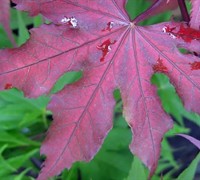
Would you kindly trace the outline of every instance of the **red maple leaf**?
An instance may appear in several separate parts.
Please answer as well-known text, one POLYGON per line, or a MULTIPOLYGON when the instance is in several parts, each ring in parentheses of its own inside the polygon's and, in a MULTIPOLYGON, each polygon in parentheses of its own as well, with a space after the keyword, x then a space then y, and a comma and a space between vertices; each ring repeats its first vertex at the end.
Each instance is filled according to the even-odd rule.
POLYGON ((199 53, 199 40, 193 39, 189 42, 182 38, 175 37, 163 30, 167 27, 180 29, 181 23, 168 22, 146 27, 138 26, 136 20, 131 21, 125 11, 125 0, 100 1, 96 0, 92 1, 78 0, 74 1, 66 0, 56 0, 52 1, 46 0, 37 1, 27 0, 15 0, 21 10, 28 10, 32 14, 40 13, 54 23, 47 25, 43 25, 39 28, 31 30, 31 38, 26 44, 19 48, 11 50, 4 50, 0 52, 0 85, 3 90, 8 83, 11 87, 16 87, 23 90, 27 96, 34 97, 49 93, 56 80, 65 72, 83 70, 83 78, 74 84, 68 85, 61 91, 53 95, 48 107, 53 113, 54 120, 40 151, 47 156, 44 166, 38 179, 45 179, 60 173, 62 169, 71 167, 72 163, 76 161, 90 161, 100 148, 106 135, 112 127, 113 110, 115 105, 113 94, 114 89, 119 88, 123 103, 123 113, 133 133, 133 137, 130 147, 131 151, 141 159, 150 170, 150 176, 154 173, 159 158, 161 141, 164 133, 172 127, 172 121, 162 108, 156 92, 156 88, 151 84, 150 80, 153 73, 159 71, 167 74, 179 93, 187 109, 200 113, 200 101, 196 101, 200 96, 200 73, 198 69, 193 70, 193 63, 200 62, 197 56, 182 54, 177 49, 181 47, 199 53))
POLYGON ((191 0, 192 4, 191 19, 190 23, 191 27, 196 29, 199 30, 200 28, 200 1, 198 0, 191 0))

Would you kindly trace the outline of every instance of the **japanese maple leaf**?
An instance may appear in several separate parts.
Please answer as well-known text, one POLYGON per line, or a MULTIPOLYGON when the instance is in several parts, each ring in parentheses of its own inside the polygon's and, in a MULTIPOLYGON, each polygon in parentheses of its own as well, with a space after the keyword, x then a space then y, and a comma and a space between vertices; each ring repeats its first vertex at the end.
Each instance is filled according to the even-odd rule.
POLYGON ((13 45, 16 45, 15 41, 12 35, 12 31, 11 31, 9 23, 10 23, 10 0, 1 0, 0 13, 0 22, 3 26, 5 30, 8 35, 9 38, 13 45))
POLYGON ((200 28, 200 1, 198 0, 191 0, 192 4, 192 8, 191 19, 190 23, 191 27, 192 27, 199 30, 200 28))
POLYGON ((200 112, 200 101, 196 101, 200 96, 200 80, 199 76, 200 62, 199 58, 191 54, 187 55, 181 54, 178 49, 182 47, 191 51, 199 52, 199 42, 198 37, 186 37, 179 31, 186 28, 184 24, 170 22, 144 27, 137 26, 137 20, 131 21, 125 11, 126 0, 109 1, 105 0, 94 0, 90 1, 80 0, 50 0, 32 1, 14 0, 20 9, 29 10, 31 14, 40 13, 54 23, 47 25, 43 25, 39 28, 31 30, 31 38, 26 44, 19 48, 11 50, 4 50, 0 52, 0 79, 1 89, 15 87, 24 91, 27 96, 34 97, 44 94, 48 94, 56 81, 64 72, 83 70, 83 78, 74 84, 68 85, 61 91, 51 97, 48 107, 53 113, 54 120, 40 151, 47 156, 44 166, 38 178, 43 179, 59 174, 63 168, 70 168, 74 161, 90 161, 100 148, 106 135, 112 127, 113 110, 115 105, 113 91, 118 87, 121 93, 123 104, 123 113, 132 131, 133 137, 130 147, 131 151, 141 159, 150 170, 150 176, 154 173, 159 158, 161 141, 164 133, 172 127, 172 122, 169 116, 163 111, 154 86, 150 83, 151 75, 155 72, 162 72, 168 74, 187 108, 196 112, 200 112))

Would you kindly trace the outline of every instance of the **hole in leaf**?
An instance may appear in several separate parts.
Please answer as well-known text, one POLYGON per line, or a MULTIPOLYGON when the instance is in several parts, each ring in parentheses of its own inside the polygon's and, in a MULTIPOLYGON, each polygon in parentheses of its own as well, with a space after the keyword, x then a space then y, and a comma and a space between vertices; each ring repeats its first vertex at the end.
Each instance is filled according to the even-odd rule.
POLYGON ((199 56, 199 54, 195 52, 192 52, 184 48, 178 48, 179 52, 184 55, 191 54, 195 56, 199 56))
POLYGON ((187 49, 183 48, 178 48, 179 52, 182 54, 188 54, 189 52, 187 49))
POLYGON ((15 7, 17 5, 15 3, 11 2, 10 5, 11 3, 11 7, 15 7))
POLYGON ((73 83, 79 80, 79 78, 80 80, 83 74, 82 71, 77 71, 79 72, 74 71, 72 72, 68 72, 61 76, 57 81, 53 87, 51 91, 51 93, 55 93, 63 89, 65 85, 73 83))
POLYGON ((115 89, 113 93, 113 95, 117 103, 119 100, 121 100, 121 96, 120 91, 119 89, 115 89))

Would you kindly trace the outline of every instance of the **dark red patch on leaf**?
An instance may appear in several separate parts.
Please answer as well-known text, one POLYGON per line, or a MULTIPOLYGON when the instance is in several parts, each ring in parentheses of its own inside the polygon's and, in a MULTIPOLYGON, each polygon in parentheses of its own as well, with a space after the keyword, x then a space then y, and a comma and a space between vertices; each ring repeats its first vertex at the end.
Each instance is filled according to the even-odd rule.
POLYGON ((102 51, 102 56, 100 60, 100 62, 103 62, 105 59, 106 55, 110 52, 111 48, 111 45, 116 43, 116 41, 115 39, 112 43, 110 39, 108 39, 104 41, 101 45, 97 46, 97 49, 102 51))
POLYGON ((191 65, 191 70, 200 70, 200 62, 196 62, 196 61, 192 63, 188 63, 191 65))
POLYGON ((12 84, 8 83, 7 83, 4 88, 6 90, 13 88, 12 84))
POLYGON ((183 27, 185 26, 181 24, 180 28, 178 32, 179 37, 181 37, 184 41, 189 42, 191 42, 193 40, 200 40, 200 31, 194 29, 189 27, 183 27))
POLYGON ((200 40, 200 31, 189 27, 187 25, 186 27, 182 24, 181 24, 179 29, 178 32, 176 27, 174 27, 170 28, 169 26, 165 26, 163 29, 164 32, 167 33, 174 38, 177 38, 182 39, 186 42, 191 42, 193 40, 200 40))
POLYGON ((103 32, 106 31, 111 31, 113 27, 114 23, 115 22, 110 21, 112 22, 108 22, 107 24, 107 27, 102 30, 103 32))
POLYGON ((169 26, 165 26, 163 29, 164 33, 175 33, 173 31, 177 28, 175 27, 170 28, 169 26))
POLYGON ((157 61, 157 62, 153 67, 154 72, 168 73, 166 72, 168 72, 168 70, 166 66, 165 65, 164 67, 163 60, 159 58, 157 61))

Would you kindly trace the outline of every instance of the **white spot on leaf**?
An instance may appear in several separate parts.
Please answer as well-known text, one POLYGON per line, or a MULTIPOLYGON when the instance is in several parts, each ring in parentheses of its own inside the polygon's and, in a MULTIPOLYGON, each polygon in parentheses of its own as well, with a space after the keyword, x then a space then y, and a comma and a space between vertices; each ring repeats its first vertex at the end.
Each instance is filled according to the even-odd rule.
POLYGON ((60 22, 63 24, 67 24, 74 28, 76 28, 78 25, 78 21, 75 17, 67 18, 69 17, 66 17, 62 18, 60 22))

